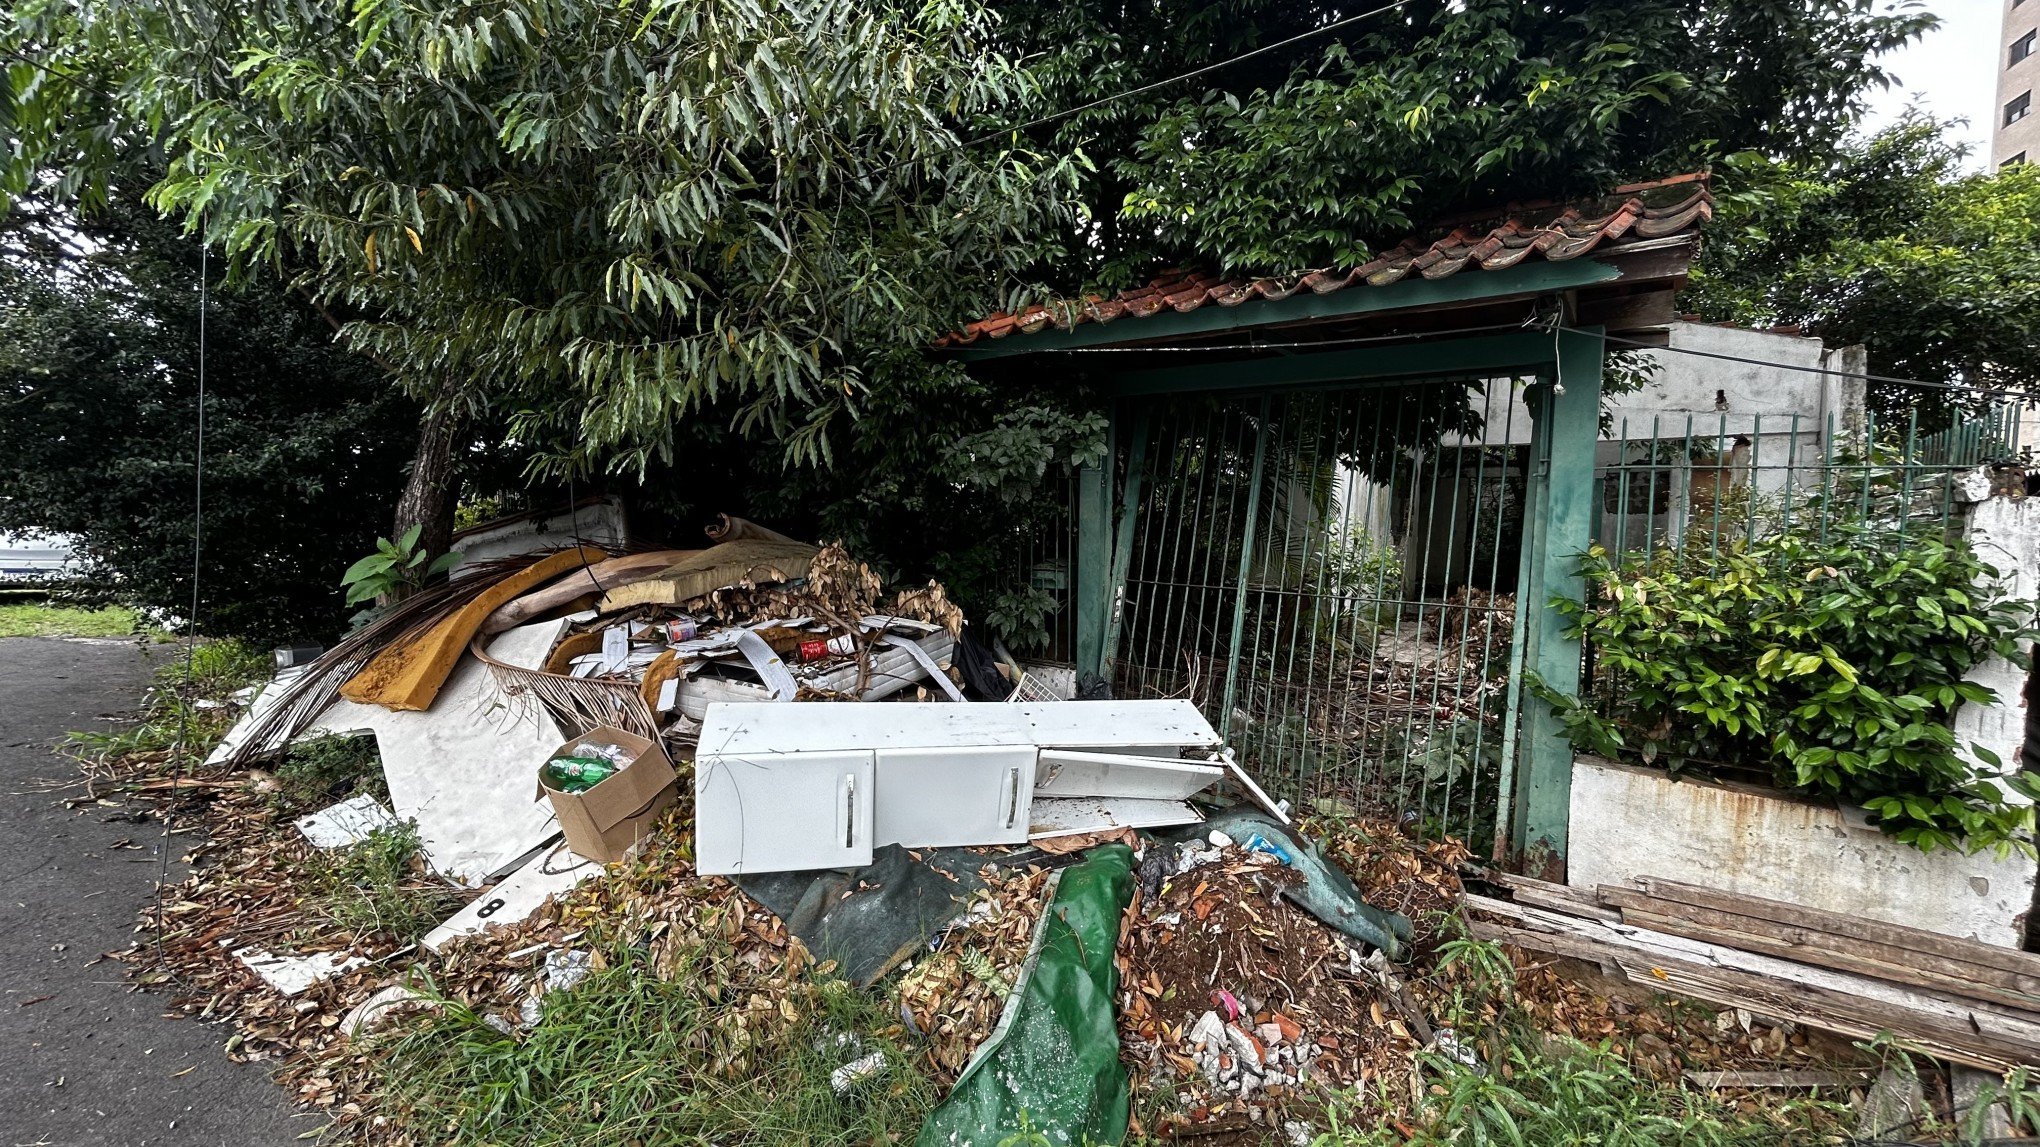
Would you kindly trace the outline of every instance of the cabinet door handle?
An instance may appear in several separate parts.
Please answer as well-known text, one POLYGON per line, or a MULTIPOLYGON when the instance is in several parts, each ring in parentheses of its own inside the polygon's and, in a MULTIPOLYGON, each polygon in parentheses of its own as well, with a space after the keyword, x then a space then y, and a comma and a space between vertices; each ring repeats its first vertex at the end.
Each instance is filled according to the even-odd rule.
POLYGON ((842 783, 843 803, 843 846, 847 849, 856 847, 854 840, 856 821, 856 775, 853 773, 844 775, 842 783))
POLYGON ((1021 779, 1021 770, 1017 766, 1008 770, 1008 784, 1007 805, 1002 828, 1009 829, 1013 828, 1017 820, 1017 810, 1021 779))

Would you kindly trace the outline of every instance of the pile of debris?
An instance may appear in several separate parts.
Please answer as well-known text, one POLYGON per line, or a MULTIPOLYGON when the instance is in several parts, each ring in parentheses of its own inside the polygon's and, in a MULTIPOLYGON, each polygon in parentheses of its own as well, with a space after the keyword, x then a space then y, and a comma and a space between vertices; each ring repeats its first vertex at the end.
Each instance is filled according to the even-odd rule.
MULTIPOLYGON (((1321 1126, 1326 1091, 1406 1076, 1413 1053, 1437 1041, 1431 1020, 1380 951, 1343 934, 1299 906, 1296 895, 1306 876, 1287 862, 1286 846, 1253 833, 1242 842, 1215 831, 1182 844, 1150 844, 1141 871, 1151 879, 1122 939, 1122 1049, 1144 1108, 1159 1128, 1218 1144, 1260 1142, 1271 1134, 1308 1140, 1308 1129, 1321 1126)), ((1436 889, 1436 901, 1448 905, 1459 889, 1450 861, 1457 845, 1420 846, 1382 825, 1342 826, 1327 853, 1363 851, 1376 860, 1374 875, 1436 889)), ((1354 871, 1365 902, 1382 908, 1398 889, 1354 871)), ((1413 936, 1411 973, 1429 965, 1432 936, 1413 936)))

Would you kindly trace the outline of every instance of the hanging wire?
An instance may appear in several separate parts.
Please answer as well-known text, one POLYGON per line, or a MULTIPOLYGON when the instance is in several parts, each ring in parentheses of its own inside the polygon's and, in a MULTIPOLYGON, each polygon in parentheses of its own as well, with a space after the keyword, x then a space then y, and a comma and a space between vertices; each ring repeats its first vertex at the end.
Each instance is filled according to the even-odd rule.
POLYGON ((206 420, 205 415, 209 296, 209 245, 201 238, 196 379, 195 453, 189 611, 187 616, 182 683, 177 705, 178 725, 171 756, 173 769, 159 847, 158 870, 154 893, 154 941, 158 963, 182 986, 190 988, 168 963, 164 947, 166 920, 164 889, 167 879, 175 812, 183 778, 189 767, 190 719, 195 673, 195 651, 198 637, 201 595, 200 591, 203 544, 202 516, 203 512, 206 420))

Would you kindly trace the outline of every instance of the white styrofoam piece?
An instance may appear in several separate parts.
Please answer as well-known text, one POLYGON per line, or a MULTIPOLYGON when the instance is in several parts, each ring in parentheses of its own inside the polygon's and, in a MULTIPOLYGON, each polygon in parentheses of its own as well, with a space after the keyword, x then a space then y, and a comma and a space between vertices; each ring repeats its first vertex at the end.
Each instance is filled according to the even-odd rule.
POLYGON ((234 950, 231 954, 249 968, 268 985, 286 997, 294 996, 319 982, 369 963, 365 957, 342 952, 320 953, 304 956, 276 955, 256 947, 250 946, 234 950))
POLYGON ((1223 766, 1136 756, 1053 749, 1042 749, 1033 787, 1037 796, 1048 797, 1117 796, 1181 801, 1217 783, 1226 774, 1223 766))
MULTIPOLYGON (((510 697, 501 690, 487 666, 464 654, 431 708, 423 712, 399 712, 339 699, 323 714, 310 732, 375 734, 396 817, 416 821, 423 852, 435 870, 474 885, 513 858, 536 847, 557 830, 549 802, 537 797, 532 779, 538 767, 565 738, 533 697, 510 697)), ((491 657, 527 669, 541 665, 565 623, 557 620, 515 628, 496 637, 488 646, 491 657)))
POLYGON ((324 849, 347 847, 365 840, 377 830, 394 827, 399 823, 390 811, 374 796, 363 793, 322 810, 300 817, 293 823, 313 846, 324 849))
POLYGON ((1200 823, 1204 816, 1187 802, 1119 797, 1037 797, 1031 808, 1029 840, 1036 840, 1122 828, 1148 828, 1200 823))
MULTIPOLYGON (((519 923, 539 908, 547 898, 568 891, 586 879, 604 871, 604 864, 579 857, 562 846, 541 853, 428 933, 421 942, 423 947, 436 952, 453 939, 482 931, 490 926, 519 923)), ((531 786, 528 780, 523 786, 528 791, 531 786)))
MULTIPOLYGON (((759 757, 728 755, 698 756, 695 765, 696 803, 695 868, 700 875, 712 875, 862 866, 872 863, 875 774, 874 754, 870 750, 837 751, 759 757)), ((772 706, 779 710, 851 706, 810 705, 772 706)))
POLYGON ((850 748, 937 748, 979 745, 1025 745, 1116 752, 1144 749, 1169 752, 1184 747, 1217 749, 1220 737, 1187 699, 1024 703, 997 705, 819 704, 788 707, 765 704, 715 704, 706 711, 701 742, 702 754, 729 751, 752 755, 850 748))
POLYGON ((873 838, 876 845, 898 844, 910 847, 940 847, 1023 843, 1028 834, 1036 751, 1031 746, 976 746, 944 749, 886 749, 878 752, 873 838))

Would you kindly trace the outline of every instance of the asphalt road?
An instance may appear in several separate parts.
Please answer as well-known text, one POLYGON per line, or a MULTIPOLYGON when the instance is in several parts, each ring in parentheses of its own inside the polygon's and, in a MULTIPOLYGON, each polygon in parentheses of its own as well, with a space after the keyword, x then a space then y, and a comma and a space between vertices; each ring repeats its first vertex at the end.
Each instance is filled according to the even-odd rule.
MULTIPOLYGON (((49 746, 69 730, 109 727, 108 716, 133 709, 152 669, 169 651, 150 653, 130 642, 0 639, 0 1147, 141 1147, 146 1144, 248 1147, 291 1144, 324 1120, 295 1112, 259 1065, 236 1065, 223 1055, 229 1029, 165 1015, 165 998, 132 990, 123 980, 122 965, 98 956, 130 946, 137 910, 150 899, 159 860, 160 822, 132 823, 103 805, 66 810, 61 801, 83 792, 75 766, 53 754, 49 746)), ((180 846, 172 841, 173 880, 180 846)))

